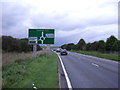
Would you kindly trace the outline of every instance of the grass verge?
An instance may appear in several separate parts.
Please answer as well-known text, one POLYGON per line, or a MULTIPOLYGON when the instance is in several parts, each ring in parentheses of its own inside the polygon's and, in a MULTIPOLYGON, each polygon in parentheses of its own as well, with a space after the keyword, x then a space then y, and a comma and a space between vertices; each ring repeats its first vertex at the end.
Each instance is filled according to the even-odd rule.
MULTIPOLYGON (((12 63, 13 62, 17 60, 22 60, 28 58, 30 58, 31 57, 32 59, 32 52, 26 52, 28 53, 21 52, 23 53, 11 52, 5 52, 3 53, 2 54, 2 63, 3 65, 12 63)), ((46 52, 42 50, 41 51, 37 51, 37 54, 42 54, 46 52)))
POLYGON ((103 53, 99 52, 91 51, 92 52, 84 51, 74 51, 72 50, 71 52, 81 53, 82 54, 95 56, 107 59, 115 60, 116 61, 120 61, 120 56, 116 54, 103 53))
POLYGON ((57 88, 57 61, 57 57, 55 53, 54 52, 50 52, 50 54, 48 58, 45 57, 45 54, 41 54, 36 57, 38 58, 29 58, 22 60, 17 60, 14 62, 10 64, 4 65, 3 70, 2 76, 3 78, 3 88, 33 88, 32 84, 34 83, 35 85, 35 87, 40 88, 57 88))

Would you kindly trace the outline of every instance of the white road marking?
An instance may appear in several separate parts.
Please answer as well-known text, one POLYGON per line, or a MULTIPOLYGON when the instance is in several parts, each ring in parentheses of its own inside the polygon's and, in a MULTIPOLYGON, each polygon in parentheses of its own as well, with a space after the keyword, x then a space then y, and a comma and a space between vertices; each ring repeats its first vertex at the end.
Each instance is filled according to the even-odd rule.
POLYGON ((61 58, 57 52, 57 54, 61 63, 61 65, 63 69, 67 83, 69 90, 72 90, 72 86, 70 80, 66 71, 63 63, 61 58))
POLYGON ((32 85, 34 86, 34 82, 32 85))
POLYGON ((99 67, 99 65, 94 63, 91 64, 97 67, 99 67))
MULTIPOLYGON (((60 89, 61 88, 61 84, 60 81, 61 83, 60 76, 60 72, 59 75, 59 82, 60 80, 59 85, 60 89)), ((58 72, 59 72, 59 71, 58 70, 58 72)))
MULTIPOLYGON (((60 81, 61 83, 60 78, 60 72, 58 67, 58 72, 59 78, 58 76, 59 80, 59 88, 61 88, 61 84, 60 81)), ((52 51, 54 52, 53 49, 52 51)))

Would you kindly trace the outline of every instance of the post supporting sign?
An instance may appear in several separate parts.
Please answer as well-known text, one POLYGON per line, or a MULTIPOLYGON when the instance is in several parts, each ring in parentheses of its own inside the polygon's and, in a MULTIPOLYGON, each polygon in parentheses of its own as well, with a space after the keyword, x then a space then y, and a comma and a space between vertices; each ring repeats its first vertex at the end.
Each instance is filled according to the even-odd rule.
POLYGON ((36 57, 37 45, 35 43, 33 46, 33 57, 36 57))
POLYGON ((37 47, 35 47, 39 44, 48 44, 46 45, 50 44, 54 44, 54 29, 29 29, 28 33, 29 31, 28 36, 28 43, 32 45, 33 45, 33 57, 36 57, 36 53, 37 47))

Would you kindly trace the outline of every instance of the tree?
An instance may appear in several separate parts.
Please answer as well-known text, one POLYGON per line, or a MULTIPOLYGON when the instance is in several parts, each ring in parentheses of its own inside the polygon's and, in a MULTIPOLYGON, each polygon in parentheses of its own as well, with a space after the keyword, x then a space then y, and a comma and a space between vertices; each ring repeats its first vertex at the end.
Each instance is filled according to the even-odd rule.
POLYGON ((117 38, 116 37, 112 35, 112 37, 111 35, 108 39, 107 37, 106 46, 105 44, 106 51, 112 51, 112 47, 115 43, 117 40, 117 38))
POLYGON ((98 42, 96 41, 92 43, 91 42, 90 49, 92 51, 97 51, 98 46, 98 42))
POLYGON ((112 51, 119 51, 120 53, 120 40, 117 40, 112 46, 112 51))
POLYGON ((86 46, 86 50, 89 51, 91 50, 91 43, 87 43, 86 46))
POLYGON ((31 49, 27 42, 25 40, 21 40, 20 43, 20 49, 21 47, 20 51, 22 52, 22 51, 26 52, 31 51, 31 49))
MULTIPOLYGON (((28 43, 28 39, 27 38, 21 39, 17 39, 10 36, 2 36, 2 50, 9 52, 27 52, 32 51, 32 45, 29 45, 28 43)), ((37 45, 37 50, 41 50, 41 47, 37 45)))
POLYGON ((105 42, 103 40, 99 40, 101 41, 98 41, 97 46, 97 51, 104 52, 105 48, 105 42))
POLYGON ((65 44, 61 46, 62 49, 66 49, 67 44, 65 44))
POLYGON ((67 44, 67 50, 71 50, 74 49, 74 43, 71 43, 67 44))
POLYGON ((84 40, 85 39, 80 39, 76 46, 76 49, 79 50, 84 50, 86 44, 84 40))
POLYGON ((115 51, 120 52, 120 40, 119 40, 114 36, 113 35, 108 38, 107 39, 105 43, 103 40, 96 41, 92 43, 88 43, 86 44, 84 40, 85 39, 80 39, 78 43, 76 45, 73 43, 65 44, 61 46, 61 48, 71 50, 71 49, 76 50, 81 50, 94 51, 98 51, 102 52, 106 51, 110 52, 111 51, 115 51))
POLYGON ((76 46, 75 47, 74 43, 68 43, 70 44, 65 44, 61 46, 62 49, 73 50, 75 50, 76 46))
POLYGON ((2 50, 10 52, 8 51, 14 51, 19 50, 19 46, 15 38, 13 38, 10 36, 2 36, 2 50))

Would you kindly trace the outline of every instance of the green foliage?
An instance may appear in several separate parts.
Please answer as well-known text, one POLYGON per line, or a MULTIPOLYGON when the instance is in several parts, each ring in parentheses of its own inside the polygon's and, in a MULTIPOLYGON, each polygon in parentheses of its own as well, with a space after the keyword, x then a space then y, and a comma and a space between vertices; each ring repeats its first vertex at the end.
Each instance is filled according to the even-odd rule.
POLYGON ((13 63, 5 65, 2 69, 3 73, 2 72, 3 82, 3 89, 6 88, 33 88, 32 84, 34 83, 37 88, 57 88, 57 57, 55 53, 51 52, 50 51, 50 55, 49 58, 46 58, 44 54, 40 55, 39 55, 35 58, 29 58, 24 60, 20 60, 16 61, 13 63))
POLYGON ((26 71, 26 66, 30 63, 32 59, 27 59, 25 60, 18 60, 13 63, 3 66, 2 70, 3 72, 2 71, 3 84, 3 88, 6 88, 19 81, 23 79, 23 74, 24 76, 27 72, 26 71))
POLYGON ((112 51, 112 48, 115 43, 117 40, 117 38, 112 35, 113 36, 111 36, 108 38, 107 39, 105 49, 106 47, 106 51, 112 51))
POLYGON ((74 43, 68 43, 70 44, 65 44, 60 47, 63 49, 70 50, 74 50, 75 48, 75 47, 74 43))
POLYGON ((112 51, 120 51, 120 40, 117 40, 112 46, 112 48, 111 46, 112 51))
POLYGON ((74 52, 79 53, 87 55, 91 55, 94 56, 108 59, 118 61, 120 61, 120 56, 115 54, 103 53, 95 51, 88 51, 90 52, 86 51, 71 51, 74 52))
POLYGON ((97 51, 104 52, 105 50, 105 42, 102 40, 101 40, 97 42, 97 51))
POLYGON ((2 49, 5 51, 9 51, 7 52, 12 51, 19 49, 18 47, 19 47, 17 43, 15 42, 17 42, 16 39, 15 39, 10 36, 2 36, 2 49))
POLYGON ((97 50, 98 42, 94 41, 96 42, 91 43, 90 48, 91 51, 96 51, 97 50))
POLYGON ((70 50, 74 48, 74 44, 73 43, 69 43, 66 47, 67 50, 70 50))
MULTIPOLYGON (((17 39, 10 36, 2 36, 2 50, 9 52, 27 52, 32 51, 32 45, 28 45, 28 39, 27 38, 21 39, 17 39)), ((40 46, 36 46, 39 47, 36 49, 41 50, 41 47, 40 46)))
POLYGON ((92 43, 88 43, 86 44, 84 40, 85 39, 80 39, 78 43, 76 45, 72 43, 70 44, 65 44, 61 46, 61 48, 69 50, 83 50, 84 52, 84 50, 88 51, 92 51, 107 52, 115 52, 113 51, 118 52, 120 52, 120 39, 119 41, 116 37, 112 35, 111 37, 110 35, 109 39, 108 37, 106 42, 105 42, 102 40, 96 41, 92 43))
POLYGON ((86 50, 89 51, 90 51, 91 43, 87 43, 86 46, 86 50))
POLYGON ((86 44, 84 40, 85 39, 80 39, 76 46, 76 49, 79 50, 84 50, 86 44))
POLYGON ((66 49, 67 44, 65 44, 61 46, 62 49, 66 49))

